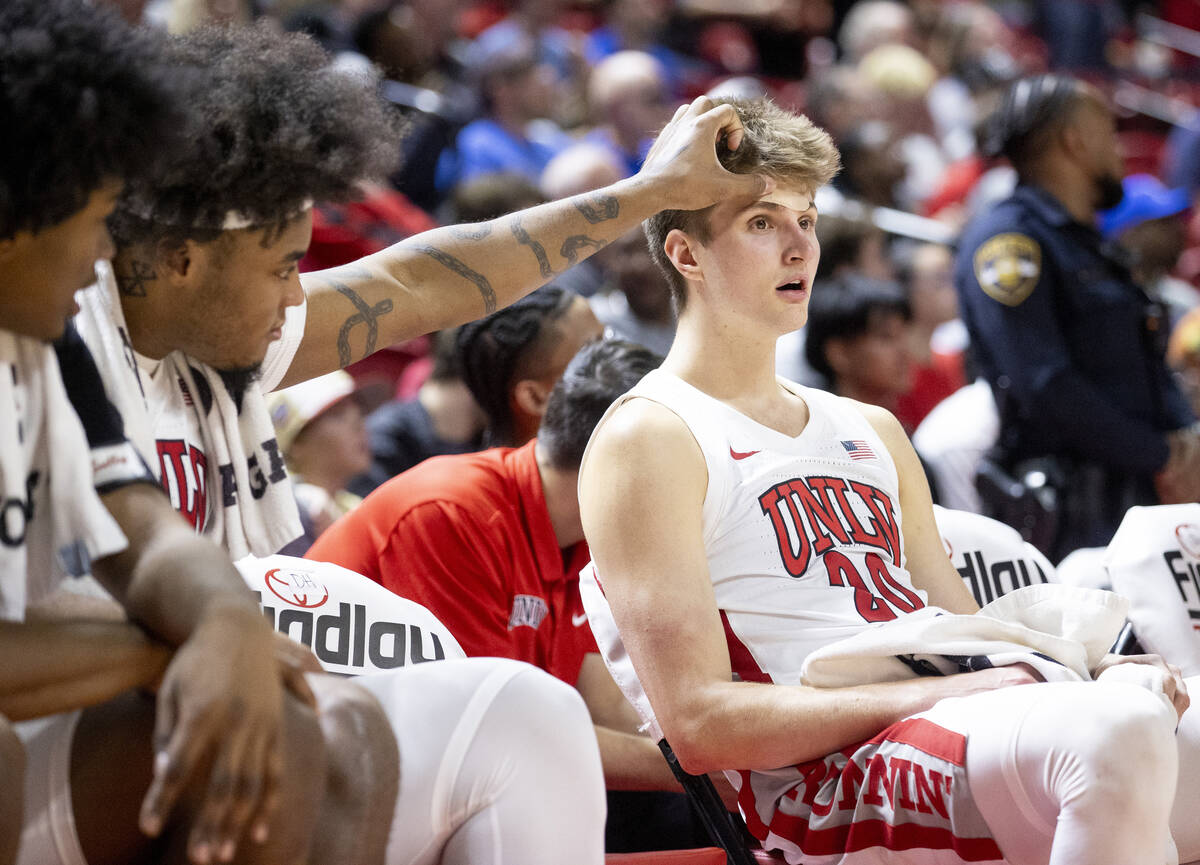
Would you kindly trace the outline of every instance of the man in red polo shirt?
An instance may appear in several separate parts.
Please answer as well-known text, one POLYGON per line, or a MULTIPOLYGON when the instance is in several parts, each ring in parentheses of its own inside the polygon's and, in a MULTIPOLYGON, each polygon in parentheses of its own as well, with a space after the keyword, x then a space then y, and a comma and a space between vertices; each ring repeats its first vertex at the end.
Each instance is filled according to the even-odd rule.
MULTIPOLYGON (((430 609, 451 631, 469 656, 500 656, 530 662, 577 688, 588 705, 595 727, 609 791, 675 791, 679 789, 654 742, 637 732, 638 719, 614 685, 598 654, 578 593, 578 571, 590 560, 580 521, 576 489, 579 466, 590 434, 608 406, 661 360, 640 345, 605 339, 582 348, 551 393, 536 439, 523 446, 431 458, 385 483, 325 532, 308 552, 307 558, 332 562, 368 576, 393 591, 430 609)), ((610 792, 607 850, 654 849, 707 842, 681 798, 610 792)))

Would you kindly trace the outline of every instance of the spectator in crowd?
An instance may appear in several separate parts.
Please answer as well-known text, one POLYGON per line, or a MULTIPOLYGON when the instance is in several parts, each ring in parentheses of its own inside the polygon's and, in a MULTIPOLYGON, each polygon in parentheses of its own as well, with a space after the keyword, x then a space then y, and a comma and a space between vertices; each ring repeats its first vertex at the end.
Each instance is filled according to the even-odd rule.
POLYGON ((618 51, 603 59, 592 70, 588 88, 589 103, 594 126, 585 139, 611 150, 623 166, 623 176, 631 176, 637 172, 657 130, 669 119, 670 105, 665 79, 659 62, 645 51, 618 51))
POLYGON ((952 276, 953 256, 949 248, 940 244, 924 243, 912 249, 901 271, 912 315, 909 328, 909 356, 913 362, 912 387, 897 400, 896 415, 907 431, 914 431, 934 406, 966 384, 964 365, 964 348, 965 334, 958 318, 958 305, 952 276))
POLYGON ((835 179, 834 188, 845 195, 875 206, 903 209, 902 199, 906 168, 899 149, 897 133, 886 121, 871 119, 862 122, 851 129, 843 139, 838 141, 843 161, 843 172, 835 179))
POLYGON ((1194 308, 1182 318, 1174 327, 1168 344, 1167 361, 1179 378, 1184 392, 1188 398, 1194 412, 1200 415, 1200 308, 1194 308))
POLYGON ((351 492, 364 497, 385 481, 432 456, 472 452, 481 448, 486 417, 463 380, 456 350, 457 328, 438 331, 433 340, 431 372, 412 399, 389 401, 367 416, 366 426, 371 454, 371 464, 365 472, 352 480, 347 487, 351 492))
POLYGON ((523 33, 513 33, 512 39, 484 47, 472 58, 471 73, 478 85, 484 115, 468 123, 458 134, 452 148, 443 152, 437 164, 437 186, 445 194, 459 184, 484 174, 508 172, 519 174, 536 183, 549 160, 568 145, 570 139, 552 122, 553 73, 539 59, 534 41, 523 33))
POLYGON ((583 345, 601 337, 603 329, 586 300, 552 283, 484 319, 464 325, 457 331, 456 350, 463 380, 488 419, 483 441, 490 447, 523 445, 535 436, 553 389, 567 365, 583 345))
POLYGON ((655 57, 661 65, 673 97, 679 97, 693 88, 692 92, 704 89, 696 86, 705 74, 704 64, 692 57, 680 53, 667 46, 664 35, 671 18, 672 0, 604 0, 600 5, 602 23, 586 35, 584 43, 584 57, 593 68, 606 57, 623 50, 643 51, 655 57))
MULTIPOLYGON (((313 692, 273 634, 224 551, 192 530, 173 510, 125 433, 90 354, 72 323, 76 292, 91 278, 93 260, 113 252, 106 223, 124 184, 150 172, 180 143, 165 132, 179 125, 170 103, 187 103, 192 93, 161 55, 159 41, 125 27, 114 11, 71 0, 13 0, 0 7, 3 73, 0 77, 0 117, 8 131, 0 185, 0 494, 4 502, 0 549, 0 613, 5 648, 0 669, 0 863, 89 862, 98 865, 155 859, 169 850, 178 861, 300 861, 379 862, 387 832, 370 820, 395 800, 396 752, 386 733, 371 740, 334 732, 335 720, 315 716, 313 692), (103 621, 45 606, 59 587, 91 572, 118 600, 120 616, 103 621), (370 765, 351 786, 340 773, 347 763, 370 765)), ((357 714, 359 729, 379 734, 377 709, 357 714)))
POLYGON ((910 355, 910 336, 911 308, 902 288, 897 284, 848 273, 838 278, 826 280, 810 301, 806 332, 805 353, 809 364, 825 378, 831 392, 894 412, 900 397, 910 389, 912 382, 912 361, 910 355))
POLYGON ((293 490, 303 515, 307 515, 317 537, 337 519, 361 502, 361 497, 347 490, 349 481, 371 465, 371 455, 364 418, 366 406, 363 395, 348 372, 338 370, 267 395, 267 407, 274 425, 279 449, 293 478, 293 490))
POLYGON ((914 46, 917 41, 914 17, 911 9, 906 4, 889 0, 863 0, 855 3, 842 21, 838 36, 838 43, 843 56, 848 62, 856 64, 873 50, 883 45, 898 44, 914 46))
POLYGON ((520 174, 509 172, 484 174, 459 184, 447 203, 448 223, 470 223, 483 222, 523 210, 549 200, 539 189, 536 183, 520 174))
POLYGON ((1153 335, 1166 333, 1165 321, 1154 318, 1124 262, 1112 257, 1094 226, 1097 212, 1120 202, 1122 165, 1111 112, 1101 93, 1073 78, 1051 75, 1020 80, 1012 87, 995 118, 991 145, 1011 160, 1021 181, 1013 195, 979 216, 964 232, 955 266, 955 282, 974 353, 995 394, 1001 417, 1000 466, 1020 478, 1027 460, 1053 460, 1058 485, 1060 530, 1049 555, 1056 560, 1077 547, 1106 545, 1130 505, 1194 501, 1200 498, 1200 429, 1164 363, 1161 344, 1153 335))
POLYGON ((675 318, 669 288, 651 259, 642 230, 635 230, 616 240, 596 256, 608 275, 608 290, 590 299, 591 307, 599 321, 616 336, 644 346, 659 355, 666 355, 674 336, 675 318))
MULTIPOLYGON (((421 603, 446 623, 469 656, 496 656, 529 661, 577 688, 592 710, 609 790, 676 790, 676 784, 654 742, 637 733, 638 721, 617 691, 596 651, 578 593, 578 571, 590 558, 579 521, 576 474, 589 435, 608 405, 661 360, 642 347, 607 339, 584 348, 554 390, 537 437, 522 446, 433 459, 389 481, 317 541, 306 557, 331 562, 368 576, 399 595, 421 603)), ((651 849, 700 843, 700 836, 679 800, 665 798, 665 813, 655 813, 646 797, 634 797, 628 809, 611 795, 607 850, 651 849)))
POLYGON ((1117 206, 1100 214, 1099 228, 1107 240, 1115 241, 1129 253, 1131 270, 1134 280, 1145 289, 1152 299, 1165 305, 1170 322, 1174 324, 1185 314, 1200 303, 1200 290, 1176 278, 1172 274, 1186 246, 1186 225, 1183 214, 1192 206, 1187 190, 1181 187, 1169 189, 1155 175, 1135 174, 1123 179, 1123 199, 1117 206))

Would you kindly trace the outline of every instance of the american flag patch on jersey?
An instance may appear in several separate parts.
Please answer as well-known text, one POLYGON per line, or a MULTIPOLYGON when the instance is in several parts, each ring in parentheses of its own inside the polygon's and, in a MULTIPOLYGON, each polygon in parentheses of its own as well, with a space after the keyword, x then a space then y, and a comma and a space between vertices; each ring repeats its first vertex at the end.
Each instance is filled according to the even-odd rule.
POLYGON ((876 459, 876 455, 867 442, 863 440, 843 440, 840 443, 852 460, 876 459))

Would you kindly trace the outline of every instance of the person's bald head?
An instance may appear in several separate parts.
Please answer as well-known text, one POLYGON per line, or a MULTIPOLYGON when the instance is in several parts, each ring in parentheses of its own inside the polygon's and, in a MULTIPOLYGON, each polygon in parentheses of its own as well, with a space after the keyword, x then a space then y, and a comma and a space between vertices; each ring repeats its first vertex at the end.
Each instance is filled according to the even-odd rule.
POLYGON ((589 82, 588 95, 594 119, 597 123, 611 128, 619 144, 628 151, 633 152, 642 140, 653 134, 669 120, 669 107, 664 73, 659 62, 647 52, 629 50, 617 52, 601 61, 592 72, 589 82))

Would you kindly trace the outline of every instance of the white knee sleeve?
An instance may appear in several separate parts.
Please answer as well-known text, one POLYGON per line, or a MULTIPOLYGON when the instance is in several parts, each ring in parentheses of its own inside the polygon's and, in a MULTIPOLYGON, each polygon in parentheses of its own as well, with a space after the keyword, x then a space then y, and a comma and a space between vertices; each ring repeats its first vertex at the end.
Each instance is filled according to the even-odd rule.
POLYGON ((1013 687, 956 701, 969 708, 967 770, 971 790, 1007 861, 1017 865, 1085 863, 1092 865, 1162 865, 1174 858, 1167 829, 1177 770, 1174 712, 1158 697, 1141 688, 1123 683, 1061 683, 1013 687))
POLYGON ((597 743, 586 708, 575 690, 529 664, 501 659, 470 659, 427 664, 356 680, 380 699, 396 733, 400 754, 400 792, 388 846, 387 865, 537 865, 568 862, 596 865, 603 863, 604 785, 597 743))

